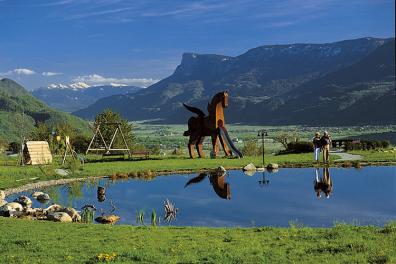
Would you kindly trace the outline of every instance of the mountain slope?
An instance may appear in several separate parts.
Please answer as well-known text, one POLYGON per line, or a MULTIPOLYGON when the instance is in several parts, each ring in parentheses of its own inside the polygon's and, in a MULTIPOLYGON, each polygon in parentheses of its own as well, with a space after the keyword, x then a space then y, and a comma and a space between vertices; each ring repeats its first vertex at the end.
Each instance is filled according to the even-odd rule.
POLYGON ((304 98, 299 96, 306 89, 305 85, 322 78, 331 78, 326 76, 346 68, 360 61, 385 43, 391 41, 390 39, 363 38, 332 43, 320 44, 307 44, 273 45, 258 47, 236 57, 216 55, 202 55, 187 53, 183 55, 182 61, 173 74, 148 88, 131 95, 113 96, 101 99, 89 107, 74 113, 79 116, 91 119, 99 112, 106 108, 111 108, 117 111, 130 120, 154 119, 161 118, 163 123, 184 123, 191 114, 182 107, 183 102, 206 109, 206 104, 215 93, 222 90, 230 90, 230 105, 226 112, 228 122, 257 123, 294 123, 298 121, 280 115, 284 114, 281 109, 297 97, 304 102, 304 98))
POLYGON ((57 124, 68 123, 80 133, 85 134, 89 133, 89 128, 87 122, 69 114, 54 110, 35 98, 21 86, 12 80, 4 78, 0 80, 0 137, 12 141, 16 140, 21 127, 27 131, 33 131, 34 125, 38 122, 45 122, 48 126, 53 127, 57 125, 57 124), (24 112, 24 118, 22 121, 19 114, 24 112))
POLYGON ((289 100, 275 116, 286 117, 283 122, 294 120, 300 124, 304 124, 317 123, 346 125, 351 122, 358 124, 380 124, 395 123, 396 113, 395 68, 395 40, 393 39, 377 49, 360 61, 350 66, 327 75, 312 81, 299 88, 298 93, 294 93, 295 99, 289 100))
POLYGON ((32 92, 33 96, 49 105, 49 106, 63 111, 70 112, 76 111, 87 107, 95 102, 99 99, 113 95, 119 94, 123 94, 134 93, 140 90, 140 87, 130 86, 116 86, 106 85, 104 86, 94 86, 86 88, 74 89, 72 87, 62 88, 61 87, 57 88, 40 88, 32 92))

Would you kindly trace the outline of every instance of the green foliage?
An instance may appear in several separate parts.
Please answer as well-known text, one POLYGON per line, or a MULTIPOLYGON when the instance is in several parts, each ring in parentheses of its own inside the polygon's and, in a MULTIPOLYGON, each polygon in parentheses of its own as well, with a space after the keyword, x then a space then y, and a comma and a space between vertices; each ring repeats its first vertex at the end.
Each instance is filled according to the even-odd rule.
POLYGON ((153 209, 151 215, 151 225, 155 227, 156 226, 157 226, 159 218, 157 216, 155 209, 153 209))
POLYGON ((378 140, 362 140, 358 142, 346 142, 345 145, 344 149, 347 150, 366 150, 385 149, 389 147, 390 146, 390 142, 387 140, 380 141, 378 140))
POLYGON ((314 151, 314 147, 312 142, 304 142, 300 141, 298 142, 291 142, 287 144, 286 154, 287 153, 307 153, 312 152, 314 151))
POLYGON ((257 145, 257 141, 255 140, 248 140, 250 141, 245 141, 244 145, 241 151, 244 156, 254 156, 261 155, 260 149, 259 149, 257 145))
POLYGON ((8 149, 14 153, 19 153, 21 150, 21 143, 17 142, 13 141, 15 142, 11 142, 9 145, 8 149))
POLYGON ((8 148, 8 142, 4 139, 0 137, 0 153, 1 153, 5 152, 8 148))
MULTIPOLYGON (((133 133, 133 125, 126 120, 121 117, 119 113, 114 112, 110 109, 106 109, 100 114, 96 115, 94 128, 95 130, 100 123, 100 130, 106 142, 110 143, 111 140, 117 127, 113 125, 104 123, 106 122, 115 123, 120 123, 121 129, 129 148, 132 148, 135 140, 135 137, 133 133)), ((119 130, 113 144, 113 147, 118 148, 124 148, 125 146, 120 132, 119 130)), ((96 138, 99 140, 99 137, 96 138)), ((99 142, 95 142, 96 144, 99 142)))
POLYGON ((90 142, 91 138, 88 137, 83 135, 77 135, 72 141, 71 143, 74 149, 77 153, 84 153, 84 155, 86 151, 90 142))
POLYGON ((95 216, 95 211, 89 208, 84 208, 81 213, 81 221, 84 223, 93 223, 95 216))
POLYGON ((15 82, 9 79, 0 79, 0 137, 4 138, 8 141, 14 141, 21 142, 23 137, 25 139, 43 138, 43 131, 41 125, 38 123, 45 123, 49 130, 53 129, 59 124, 64 123, 68 124, 81 134, 86 134, 89 132, 88 123, 79 118, 50 108, 46 105, 32 96, 32 95, 21 86, 15 82), (37 127, 41 131, 36 131, 37 127))
POLYGON ((35 131, 34 131, 32 136, 32 140, 41 141, 49 141, 51 133, 50 129, 45 123, 41 122, 37 123, 35 131))

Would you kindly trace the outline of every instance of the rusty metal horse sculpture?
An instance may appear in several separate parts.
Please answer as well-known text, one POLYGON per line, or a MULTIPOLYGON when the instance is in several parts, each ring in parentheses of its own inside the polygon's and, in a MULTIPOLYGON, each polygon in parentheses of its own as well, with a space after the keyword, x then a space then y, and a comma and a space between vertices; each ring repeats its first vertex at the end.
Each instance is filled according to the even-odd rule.
MULTIPOLYGON (((185 104, 183 104, 188 110, 196 114, 196 117, 191 117, 188 121, 188 130, 184 132, 183 136, 189 136, 188 148, 189 152, 190 158, 194 158, 194 144, 196 148, 200 158, 204 158, 203 148, 203 141, 206 136, 210 136, 212 140, 213 152, 214 157, 216 157, 218 153, 218 147, 219 135, 218 128, 219 126, 223 127, 225 125, 224 116, 224 108, 228 107, 228 91, 222 91, 224 92, 217 93, 212 99, 207 108, 209 114, 206 116, 203 111, 198 108, 189 106, 185 104)), ((231 152, 224 143, 223 140, 219 140, 222 146, 226 156, 230 156, 232 154, 231 152)))

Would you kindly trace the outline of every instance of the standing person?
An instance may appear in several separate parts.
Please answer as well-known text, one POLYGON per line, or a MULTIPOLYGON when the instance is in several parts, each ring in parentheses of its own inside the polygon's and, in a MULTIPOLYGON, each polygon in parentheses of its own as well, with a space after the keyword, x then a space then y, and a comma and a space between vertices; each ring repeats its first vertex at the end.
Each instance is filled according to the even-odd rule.
POLYGON ((322 145, 321 142, 320 133, 316 131, 315 136, 312 140, 314 147, 314 160, 317 162, 319 162, 319 159, 322 145))
POLYGON ((323 150, 323 161, 324 163, 328 163, 329 161, 329 155, 331 140, 329 133, 326 131, 324 131, 324 133, 320 140, 323 150))

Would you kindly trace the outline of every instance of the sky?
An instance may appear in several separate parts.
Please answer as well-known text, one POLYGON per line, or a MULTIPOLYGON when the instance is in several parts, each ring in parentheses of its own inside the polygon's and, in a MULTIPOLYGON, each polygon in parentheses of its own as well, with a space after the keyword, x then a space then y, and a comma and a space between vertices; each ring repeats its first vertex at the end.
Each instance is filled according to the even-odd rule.
POLYGON ((80 81, 89 85, 124 84, 146 87, 157 81, 170 75, 180 63, 182 54, 186 52, 219 54, 233 56, 239 55, 254 47, 270 44, 323 43, 363 37, 395 37, 395 0, 215 0, 208 1, 170 0, 31 0, 0 0, 0 78, 7 77, 20 83, 29 90, 60 83, 66 85, 80 81))

